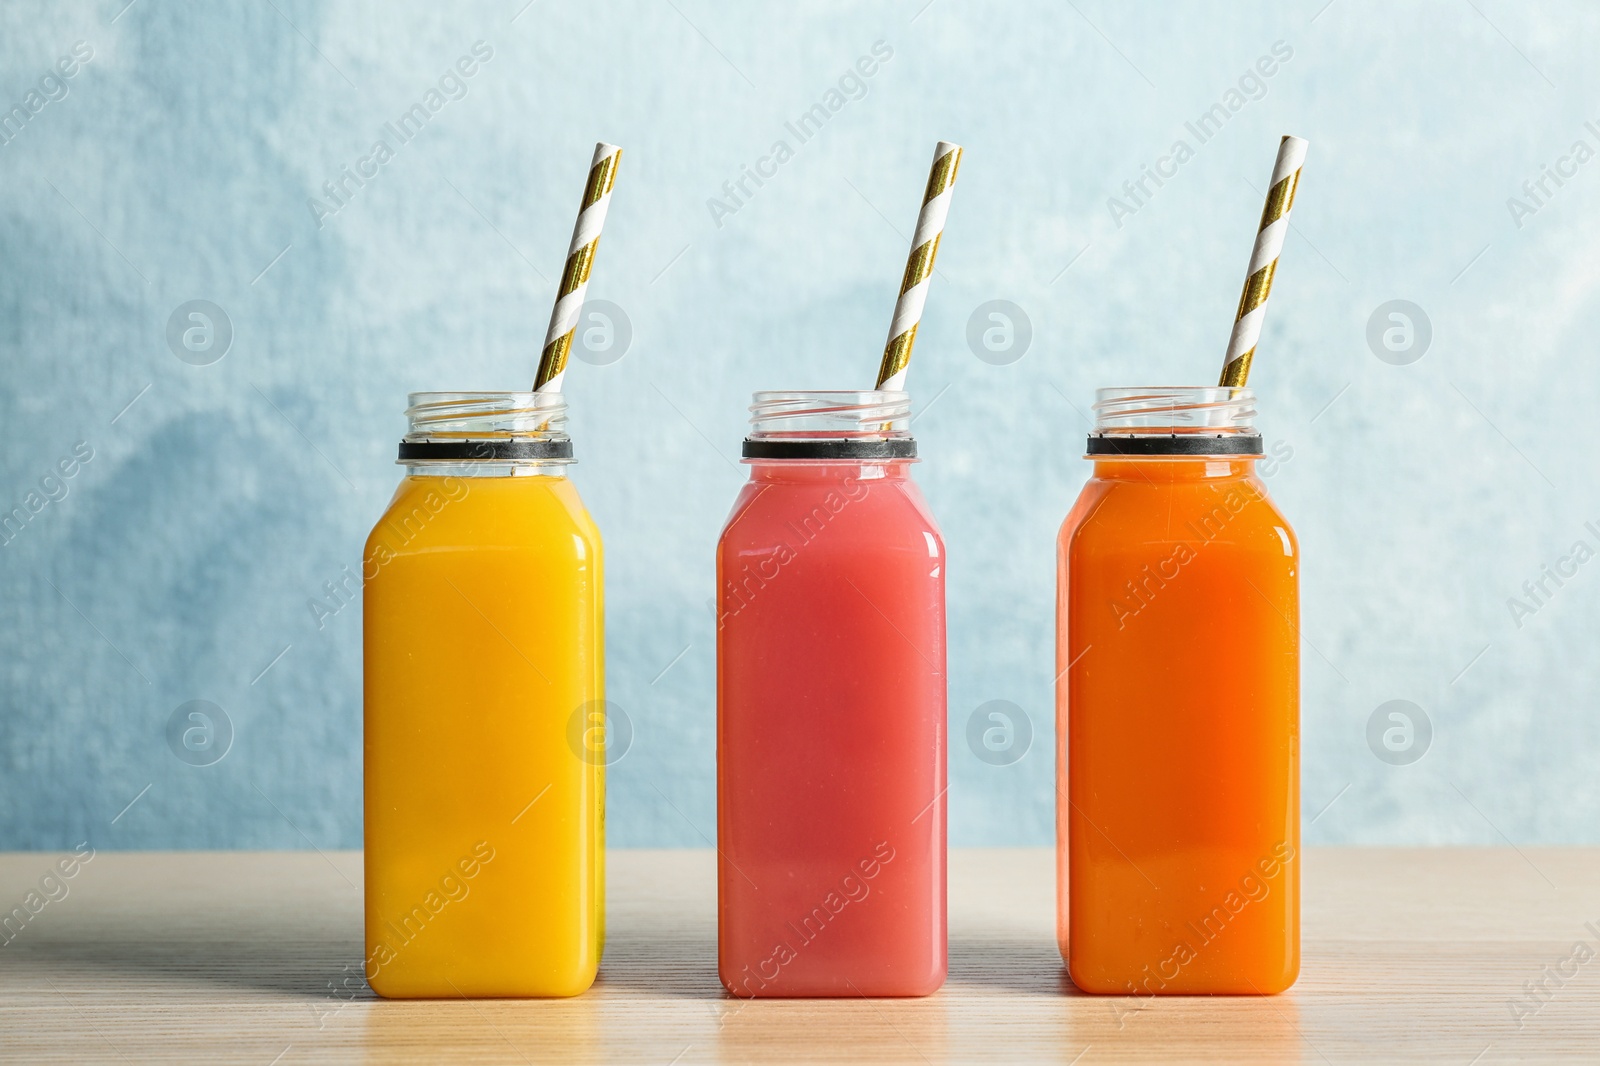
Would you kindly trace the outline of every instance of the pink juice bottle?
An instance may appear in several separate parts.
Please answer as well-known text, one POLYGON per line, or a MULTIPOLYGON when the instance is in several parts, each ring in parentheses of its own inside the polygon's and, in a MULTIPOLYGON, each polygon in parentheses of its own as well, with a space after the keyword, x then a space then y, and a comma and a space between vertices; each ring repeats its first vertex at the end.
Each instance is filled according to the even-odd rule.
POLYGON ((729 992, 740 997, 919 996, 938 990, 946 975, 946 721, 944 547, 938 528, 909 472, 917 450, 905 427, 911 403, 903 391, 757 392, 744 453, 751 472, 721 535, 718 550, 718 738, 719 976, 729 992))

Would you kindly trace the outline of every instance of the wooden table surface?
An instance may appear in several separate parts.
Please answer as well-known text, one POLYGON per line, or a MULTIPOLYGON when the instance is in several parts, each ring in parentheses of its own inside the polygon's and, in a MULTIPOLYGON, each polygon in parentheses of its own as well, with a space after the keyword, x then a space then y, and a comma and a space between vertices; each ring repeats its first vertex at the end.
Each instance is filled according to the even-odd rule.
MULTIPOLYGON (((362 951, 359 853, 98 853, 0 949, 0 1058, 7 1061, 295 1063, 313 1061, 635 1062, 778 1061, 935 1063, 945 1061, 1161 1062, 1600 1061, 1600 849, 1323 849, 1305 853, 1303 976, 1290 993, 1270 998, 1165 998, 1152 1001, 1079 995, 1067 979, 1053 940, 1053 860, 1049 850, 956 850, 950 858, 950 981, 927 1000, 739 1001, 724 996, 715 976, 714 856, 706 851, 611 851, 609 941, 600 977, 590 994, 568 1001, 380 1001, 358 979, 362 951)), ((24 902, 59 855, 0 854, 0 913, 24 902)))

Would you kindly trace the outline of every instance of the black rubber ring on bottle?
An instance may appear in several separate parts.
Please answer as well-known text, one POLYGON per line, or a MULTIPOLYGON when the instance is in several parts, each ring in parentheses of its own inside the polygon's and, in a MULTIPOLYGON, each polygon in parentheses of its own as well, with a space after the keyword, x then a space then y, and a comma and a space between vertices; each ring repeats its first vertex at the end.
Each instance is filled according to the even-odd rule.
POLYGON ((1152 456, 1167 455, 1263 455, 1262 438, 1258 435, 1231 435, 1215 436, 1192 434, 1170 435, 1141 435, 1131 436, 1113 436, 1089 435, 1087 442, 1087 454, 1092 456, 1103 455, 1152 456))
POLYGON ((547 460, 570 459, 573 453, 571 440, 450 440, 446 441, 403 441, 399 443, 398 458, 400 462, 499 460, 547 460))
POLYGON ((836 439, 815 440, 801 439, 764 439, 746 438, 743 443, 742 456, 748 459, 834 459, 853 460, 912 459, 917 457, 916 441, 911 438, 893 438, 874 440, 836 439))

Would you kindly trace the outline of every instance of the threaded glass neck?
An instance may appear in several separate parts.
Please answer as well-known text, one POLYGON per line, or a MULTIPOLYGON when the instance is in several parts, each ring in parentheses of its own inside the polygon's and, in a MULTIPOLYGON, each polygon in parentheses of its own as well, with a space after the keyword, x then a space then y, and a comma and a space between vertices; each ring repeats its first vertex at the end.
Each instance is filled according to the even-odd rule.
POLYGON ((1121 387, 1096 389, 1094 433, 1106 435, 1131 435, 1143 432, 1172 433, 1176 432, 1253 433, 1256 412, 1254 392, 1247 387, 1121 387))
POLYGON ((560 475, 562 466, 572 462, 571 442, 565 431, 567 404, 559 392, 417 392, 408 395, 407 431, 400 445, 399 461, 413 474, 464 476, 519 476, 529 474, 560 475))
POLYGON ((910 437, 909 424, 911 405, 910 395, 902 391, 872 390, 861 391, 821 390, 817 391, 762 391, 754 393, 751 408, 749 439, 798 439, 802 440, 845 439, 880 440, 910 437))
POLYGON ((1087 442, 1090 456, 1259 455, 1261 440, 1255 427, 1256 408, 1253 390, 1241 387, 1160 386, 1101 388, 1096 391, 1094 427, 1087 442))
POLYGON ((406 440, 465 440, 487 438, 566 439, 567 403, 561 393, 511 392, 416 392, 408 395, 406 440))
POLYGON ((755 393, 751 407, 751 428, 742 448, 745 459, 752 461, 784 461, 878 463, 915 460, 917 446, 909 431, 911 404, 909 394, 901 391, 868 390, 864 391, 767 391, 755 393))

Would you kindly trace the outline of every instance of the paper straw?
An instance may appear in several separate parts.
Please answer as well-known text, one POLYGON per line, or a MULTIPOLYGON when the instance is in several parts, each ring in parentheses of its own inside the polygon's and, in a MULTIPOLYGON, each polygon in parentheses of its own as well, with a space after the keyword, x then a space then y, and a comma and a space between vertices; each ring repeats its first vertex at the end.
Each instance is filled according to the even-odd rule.
POLYGON ((544 344, 534 385, 535 392, 559 392, 606 214, 622 149, 601 141, 596 147, 544 344))
POLYGON ((1289 225, 1289 217, 1309 143, 1305 139, 1285 135, 1281 141, 1225 359, 1219 383, 1223 387, 1241 387, 1246 384, 1252 360, 1260 335, 1277 263, 1289 225))
POLYGON ((916 333, 924 307, 941 236, 944 229, 962 152, 960 145, 941 141, 937 146, 891 325, 876 384, 878 390, 903 390, 916 333))

